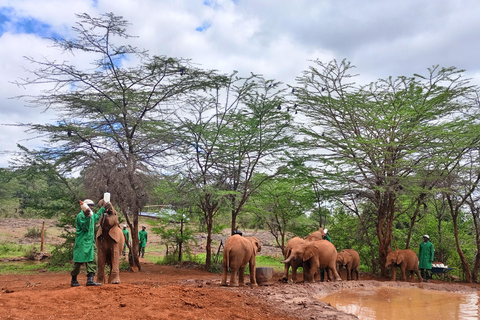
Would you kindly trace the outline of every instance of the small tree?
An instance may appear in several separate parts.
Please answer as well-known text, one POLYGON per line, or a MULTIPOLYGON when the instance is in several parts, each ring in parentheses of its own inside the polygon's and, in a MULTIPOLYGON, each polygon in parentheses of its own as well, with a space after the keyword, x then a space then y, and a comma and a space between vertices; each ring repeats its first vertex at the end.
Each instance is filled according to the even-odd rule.
MULTIPOLYGON (((37 96, 24 96, 32 105, 47 109, 52 108, 57 111, 58 120, 51 124, 25 124, 32 131, 49 139, 50 145, 36 153, 64 173, 88 169, 87 185, 90 197, 96 200, 106 191, 112 192, 112 203, 119 206, 134 234, 138 234, 138 215, 147 198, 144 181, 144 176, 161 168, 168 150, 179 141, 170 118, 182 102, 182 98, 213 85, 218 77, 214 72, 205 72, 192 66, 188 60, 157 56, 150 56, 147 52, 125 44, 116 44, 116 40, 132 38, 125 32, 129 22, 108 12, 96 19, 86 14, 77 15, 79 21, 72 30, 78 35, 75 39, 52 39, 53 45, 67 54, 71 61, 27 58, 37 69, 32 72, 33 77, 17 81, 19 85, 41 85, 50 87, 37 96), (91 68, 80 67, 74 63, 76 56, 91 58, 91 68)), ((138 238, 133 236, 133 260, 129 262, 140 269, 137 251, 138 238)))

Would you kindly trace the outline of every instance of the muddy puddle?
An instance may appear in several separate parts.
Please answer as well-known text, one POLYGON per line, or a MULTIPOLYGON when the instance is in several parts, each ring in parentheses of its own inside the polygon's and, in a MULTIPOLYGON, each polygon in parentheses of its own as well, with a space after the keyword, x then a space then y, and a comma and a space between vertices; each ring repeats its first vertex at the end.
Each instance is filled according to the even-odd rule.
POLYGON ((330 295, 317 298, 321 301, 329 303, 333 306, 342 311, 356 315, 360 320, 376 320, 393 319, 397 320, 412 319, 431 320, 429 319, 456 320, 480 319, 479 304, 479 297, 478 293, 461 293, 421 289, 416 288, 375 287, 373 288, 364 288, 348 289, 342 290, 330 295))

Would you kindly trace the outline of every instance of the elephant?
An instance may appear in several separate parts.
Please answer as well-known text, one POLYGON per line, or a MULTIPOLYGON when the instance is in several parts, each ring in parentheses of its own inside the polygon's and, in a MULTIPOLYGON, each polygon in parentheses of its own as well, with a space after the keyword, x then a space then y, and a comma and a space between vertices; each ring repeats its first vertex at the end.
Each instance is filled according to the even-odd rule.
POLYGON ((409 271, 410 275, 410 280, 414 280, 413 273, 415 273, 421 283, 423 280, 419 272, 419 267, 418 265, 419 261, 417 256, 415 252, 410 249, 406 249, 404 250, 398 249, 392 252, 391 253, 390 248, 387 256, 385 268, 389 269, 388 268, 392 266, 392 281, 396 280, 397 267, 400 267, 402 274, 402 280, 405 281, 407 280, 406 271, 409 271))
POLYGON ((285 249, 285 260, 281 262, 285 264, 283 280, 288 282, 288 272, 290 265, 292 268, 292 273, 291 280, 294 284, 296 282, 297 272, 298 267, 303 267, 303 258, 306 241, 299 237, 294 237, 287 242, 285 249))
POLYGON ((116 284, 120 283, 120 261, 125 242, 125 236, 120 227, 117 213, 112 204, 109 202, 104 205, 106 210, 99 221, 100 227, 97 232, 96 237, 96 243, 98 252, 97 257, 98 271, 97 278, 97 282, 104 283, 105 281, 105 265, 110 266, 110 273, 108 279, 108 283, 116 284))
POLYGON ((306 243, 303 257, 304 271, 304 282, 315 282, 315 276, 316 272, 319 268, 327 269, 329 281, 342 281, 336 269, 337 250, 333 244, 327 240, 320 240, 316 241, 311 241, 306 243))
POLYGON ((230 286, 244 286, 244 274, 245 268, 248 262, 250 274, 250 282, 251 286, 257 286, 256 277, 256 267, 255 258, 257 253, 261 251, 261 242, 255 237, 243 237, 238 234, 236 234, 229 237, 225 242, 223 256, 223 272, 221 286, 227 286, 227 277, 228 269, 231 268, 230 286), (237 272, 239 273, 238 278, 238 282, 236 276, 237 272))
POLYGON ((360 279, 359 278, 359 273, 360 257, 357 251, 353 249, 344 249, 337 254, 337 260, 336 258, 337 266, 337 271, 340 275, 343 267, 345 267, 347 271, 347 280, 353 280, 353 274, 356 273, 356 280, 360 279))
POLYGON ((325 235, 324 230, 323 228, 319 228, 318 230, 308 235, 305 239, 305 241, 312 241, 323 240, 325 235))

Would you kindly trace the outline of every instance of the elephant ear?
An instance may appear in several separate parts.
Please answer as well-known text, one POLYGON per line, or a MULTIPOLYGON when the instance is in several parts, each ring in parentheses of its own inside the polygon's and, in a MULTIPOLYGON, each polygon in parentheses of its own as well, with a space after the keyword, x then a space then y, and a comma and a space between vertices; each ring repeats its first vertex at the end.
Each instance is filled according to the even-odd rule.
POLYGON ((397 257, 397 264, 401 264, 403 261, 403 257, 404 259, 403 255, 398 254, 397 257))
POLYGON ((110 229, 109 232, 108 231, 110 237, 117 243, 121 241, 121 237, 124 237, 123 232, 118 232, 119 229, 120 231, 122 230, 118 227, 114 227, 110 229))
POLYGON ((256 238, 255 237, 251 237, 250 239, 253 245, 254 256, 256 256, 261 249, 261 245, 260 241, 256 238))

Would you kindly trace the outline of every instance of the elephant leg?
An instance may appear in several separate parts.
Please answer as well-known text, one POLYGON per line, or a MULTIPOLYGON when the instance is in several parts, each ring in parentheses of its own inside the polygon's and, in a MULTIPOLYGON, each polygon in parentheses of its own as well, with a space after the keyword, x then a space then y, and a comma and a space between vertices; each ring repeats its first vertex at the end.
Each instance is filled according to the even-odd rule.
POLYGON ((402 280, 405 281, 406 281, 406 268, 402 267, 401 269, 402 275, 402 280))
POLYGON ((227 286, 227 279, 228 273, 228 269, 225 263, 223 266, 222 280, 221 283, 222 286, 227 286))
POLYGON ((294 283, 296 283, 297 279, 297 270, 298 266, 297 265, 293 265, 295 266, 292 266, 291 278, 291 282, 294 283))
POLYGON ((352 279, 352 269, 350 265, 347 265, 347 281, 353 280, 352 279))
POLYGON ((245 271, 245 266, 241 267, 240 267, 238 271, 238 281, 237 285, 239 286, 243 286, 245 285, 244 281, 245 271))
MULTIPOLYGON (((336 261, 332 261, 329 266, 328 268, 329 270, 329 278, 330 276, 330 270, 333 276, 334 281, 342 281, 342 280, 338 273, 336 269, 335 262, 336 261)), ((347 269, 347 273, 348 275, 348 271, 347 269)))
POLYGON ((392 269, 392 279, 390 280, 395 281, 396 281, 396 278, 397 268, 395 265, 392 269))
POLYGON ((255 257, 253 257, 253 261, 250 261, 249 264, 250 278, 250 282, 251 286, 257 286, 256 277, 256 270, 255 257))
POLYGON ((122 252, 120 246, 119 248, 118 243, 116 248, 114 248, 113 253, 111 257, 111 263, 109 279, 109 283, 115 284, 119 284, 120 282, 120 260, 122 252))
MULTIPOLYGON (((282 278, 283 281, 288 282, 288 272, 291 265, 290 263, 285 263, 284 266, 285 264, 284 270, 284 274, 282 278)), ((292 267, 292 277, 293 275, 293 265, 292 267)))
POLYGON ((423 281, 422 275, 421 277, 420 273, 418 269, 416 270, 415 271, 415 272, 420 283, 421 282, 423 281))
POLYGON ((239 285, 238 281, 238 277, 237 272, 238 274, 238 270, 239 269, 230 267, 230 270, 231 272, 229 286, 231 286, 238 287, 239 285))
POLYGON ((105 251, 102 246, 98 246, 97 261, 97 282, 102 283, 102 284, 105 283, 105 268, 106 260, 105 251))
POLYGON ((303 265, 303 281, 306 282, 310 282, 309 276, 310 272, 310 267, 308 263, 309 262, 304 262, 303 265))
MULTIPOLYGON (((358 265, 355 269, 356 279, 358 282, 359 278, 359 269, 358 265)), ((352 274, 352 279, 353 277, 353 272, 352 274)))

